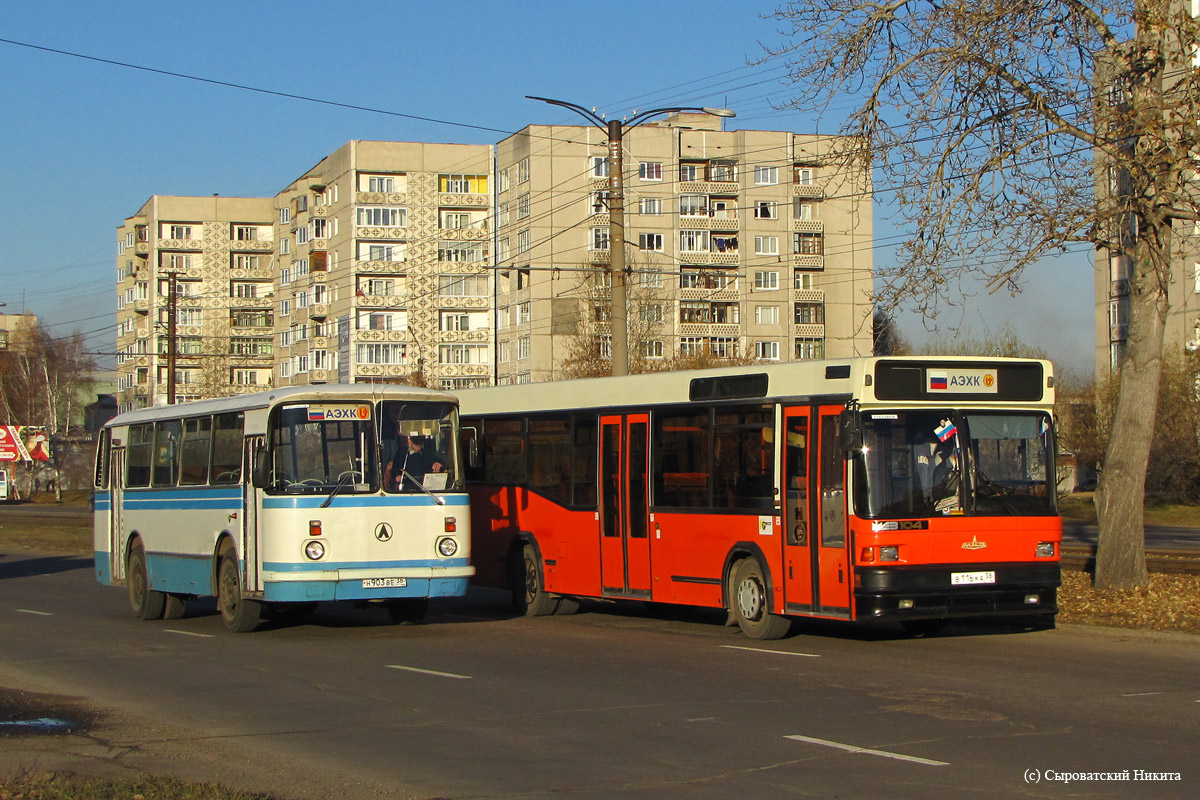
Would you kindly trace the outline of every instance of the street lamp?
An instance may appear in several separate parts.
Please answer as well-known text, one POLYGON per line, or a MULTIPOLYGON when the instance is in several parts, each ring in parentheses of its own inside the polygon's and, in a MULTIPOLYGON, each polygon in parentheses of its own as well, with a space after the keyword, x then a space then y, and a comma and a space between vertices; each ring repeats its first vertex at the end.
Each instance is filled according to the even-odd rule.
POLYGON ((724 118, 735 117, 735 112, 726 108, 703 107, 664 107, 636 113, 627 120, 606 120, 594 112, 572 103, 542 97, 526 96, 527 98, 566 108, 579 113, 606 133, 608 138, 609 196, 610 223, 609 228, 610 271, 612 275, 612 372, 614 376, 628 374, 628 326, 626 298, 623 174, 622 143, 624 133, 655 115, 682 112, 698 112, 724 118))

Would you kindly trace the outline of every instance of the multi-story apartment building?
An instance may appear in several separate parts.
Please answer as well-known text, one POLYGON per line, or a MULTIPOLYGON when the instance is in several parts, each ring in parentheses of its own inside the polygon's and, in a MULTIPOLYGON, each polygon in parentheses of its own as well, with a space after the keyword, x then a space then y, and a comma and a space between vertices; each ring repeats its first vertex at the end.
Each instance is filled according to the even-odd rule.
MULTIPOLYGON (((717 118, 702 114, 678 114, 658 123, 632 127, 624 137, 625 226, 630 358, 651 360, 710 353, 718 357, 745 354, 767 361, 860 355, 871 353, 872 199, 869 171, 849 172, 829 161, 836 138, 750 130, 723 132, 717 118)), ((604 352, 610 345, 608 162, 605 132, 580 126, 530 126, 497 144, 496 257, 497 383, 535 382, 563 378, 563 363, 590 346, 604 352)))
MULTIPOLYGON (((610 297, 607 154, 604 132, 580 126, 531 126, 494 146, 350 141, 271 198, 153 197, 118 230, 118 398, 121 410, 166 402, 169 288, 176 285, 176 397, 181 400, 278 385, 332 382, 418 382, 451 390, 486 384, 552 380, 567 375, 563 364, 583 350, 610 346, 610 297)), ((770 361, 869 354, 871 349, 872 232, 870 175, 836 166, 829 156, 837 138, 764 131, 723 132, 712 116, 682 114, 626 132, 625 182, 630 354, 651 361, 689 355, 747 355, 770 361)))
POLYGON ((273 210, 270 198, 153 196, 118 229, 117 284, 117 402, 120 411, 167 402, 169 342, 168 312, 172 283, 175 290, 175 385, 177 401, 254 390, 270 384, 273 361, 273 210))
POLYGON ((351 141, 318 163, 275 197, 277 257, 276 268, 276 385, 331 382, 416 381, 453 390, 492 382, 491 272, 492 146, 351 141))
MULTIPOLYGON (((1094 313, 1095 373, 1098 379, 1117 374, 1125 349, 1130 318, 1130 283, 1134 266, 1128 251, 1097 248, 1094 254, 1094 313)), ((1172 261, 1167 296, 1169 307, 1164 335, 1164 354, 1200 351, 1200 223, 1175 222, 1171 252, 1172 261)), ((1098 150, 1095 155, 1096 198, 1102 205, 1113 196, 1130 191, 1129 177, 1106 160, 1098 150)), ((1114 78, 1112 67, 1101 61, 1096 64, 1097 103, 1117 105, 1127 101, 1126 86, 1119 78, 1114 78)), ((1166 70, 1162 91, 1169 92, 1171 82, 1177 82, 1200 65, 1200 55, 1192 48, 1185 52, 1165 51, 1165 60, 1178 68, 1166 70)), ((1200 0, 1169 0, 1175 11, 1200 19, 1200 0)), ((1120 226, 1119 237, 1128 243, 1130 250, 1137 233, 1137 221, 1130 215, 1120 226)), ((1177 108, 1175 114, 1189 118, 1177 108)))

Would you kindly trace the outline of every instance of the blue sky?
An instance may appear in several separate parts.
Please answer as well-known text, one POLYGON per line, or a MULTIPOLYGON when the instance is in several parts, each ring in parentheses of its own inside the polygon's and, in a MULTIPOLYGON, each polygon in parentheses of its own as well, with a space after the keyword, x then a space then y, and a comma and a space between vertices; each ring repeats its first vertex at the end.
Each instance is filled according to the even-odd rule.
MULTIPOLYGON (((348 5, 269 2, 44 2, 8 4, 0 39, 223 82, 391 112, 387 114, 341 108, 163 75, 0 42, 0 104, 5 118, 0 135, 10 186, 0 199, 10 235, 0 254, 0 298, 9 313, 27 308, 62 333, 80 329, 96 352, 112 352, 115 326, 115 228, 152 194, 270 196, 349 139, 490 143, 530 123, 578 123, 568 112, 524 99, 526 94, 558 98, 613 114, 662 105, 710 105, 732 107, 739 116, 727 126, 815 133, 835 133, 844 102, 822 121, 810 113, 773 110, 788 98, 782 63, 746 66, 763 53, 758 42, 778 42, 775 24, 758 16, 773 5, 726 0, 577 2, 402 2, 348 5), (455 125, 413 120, 399 114, 460 123, 455 125)), ((1072 369, 1090 373, 1092 354, 1092 269, 1086 254, 1046 261, 1017 297, 988 297, 982 289, 935 321, 942 332, 963 325, 977 335, 1010 324, 1028 341, 1072 369)), ((912 341, 924 340, 927 326, 910 313, 900 315, 901 331, 912 341)), ((877 238, 892 234, 886 204, 875 207, 877 238)), ((879 248, 875 263, 882 265, 890 253, 879 248)))

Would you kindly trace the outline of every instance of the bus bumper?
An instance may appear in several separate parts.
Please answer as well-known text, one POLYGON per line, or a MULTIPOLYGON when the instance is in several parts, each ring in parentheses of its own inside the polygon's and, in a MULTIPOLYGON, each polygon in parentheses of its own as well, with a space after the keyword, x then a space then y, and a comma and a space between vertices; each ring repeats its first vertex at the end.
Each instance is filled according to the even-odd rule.
POLYGON ((474 574, 473 566, 424 568, 374 571, 336 570, 317 573, 264 573, 262 600, 268 602, 299 602, 409 598, 454 597, 466 595, 470 577, 474 574), (363 585, 372 579, 389 579, 391 585, 381 586, 363 585), (395 585, 401 579, 403 586, 395 585))
POLYGON ((894 621, 1016 615, 1052 615, 1057 613, 1057 589, 1061 582, 1061 564, 1054 562, 1033 564, 965 564, 929 566, 859 567, 855 569, 855 618, 860 620, 877 619, 894 621), (954 575, 987 576, 995 576, 991 582, 954 583, 954 575))

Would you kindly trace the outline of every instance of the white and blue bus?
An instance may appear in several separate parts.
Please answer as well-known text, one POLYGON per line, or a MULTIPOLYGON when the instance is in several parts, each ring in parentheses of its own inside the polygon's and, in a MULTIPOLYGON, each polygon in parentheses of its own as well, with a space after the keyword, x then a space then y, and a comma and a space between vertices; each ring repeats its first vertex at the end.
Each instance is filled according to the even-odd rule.
POLYGON ((94 541, 96 576, 103 585, 127 585, 132 612, 141 619, 179 618, 191 598, 214 595, 225 624, 235 632, 256 628, 265 608, 311 610, 322 600, 384 605, 395 622, 422 619, 431 597, 462 596, 475 569, 470 565, 470 523, 460 464, 458 407, 453 395, 414 387, 358 384, 283 388, 247 395, 137 410, 116 416, 102 431, 96 458, 94 541))

